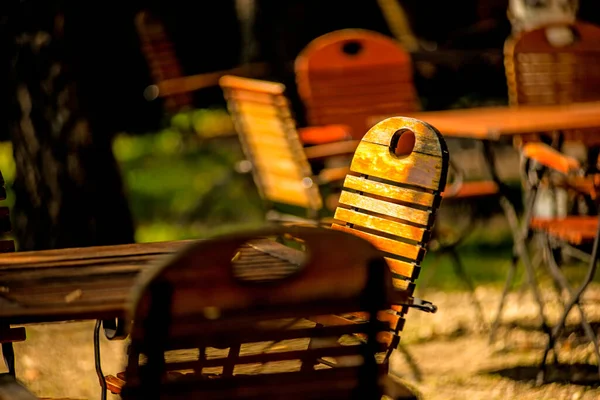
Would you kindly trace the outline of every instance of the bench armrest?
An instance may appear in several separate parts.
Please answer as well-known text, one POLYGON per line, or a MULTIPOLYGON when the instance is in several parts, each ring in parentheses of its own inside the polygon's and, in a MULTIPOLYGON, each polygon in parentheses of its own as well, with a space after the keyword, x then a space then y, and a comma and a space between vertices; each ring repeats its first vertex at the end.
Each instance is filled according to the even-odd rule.
POLYGON ((536 142, 534 143, 529 143, 523 146, 522 151, 523 155, 528 158, 536 161, 544 166, 566 175, 572 174, 581 170, 581 165, 579 161, 572 157, 563 154, 548 145, 543 143, 536 142))

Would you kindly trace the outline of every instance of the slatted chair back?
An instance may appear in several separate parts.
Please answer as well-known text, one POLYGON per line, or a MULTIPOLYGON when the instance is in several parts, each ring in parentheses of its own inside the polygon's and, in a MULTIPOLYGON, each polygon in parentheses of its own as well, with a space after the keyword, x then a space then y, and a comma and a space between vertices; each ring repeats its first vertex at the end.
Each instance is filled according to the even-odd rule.
POLYGON ((219 80, 246 158, 252 163, 253 178, 262 198, 267 202, 275 204, 279 203, 295 205, 309 210, 309 214, 314 215, 322 208, 322 200, 317 186, 312 179, 312 171, 300 140, 288 101, 284 94, 285 88, 284 84, 231 76, 225 76, 219 80))
MULTIPOLYGON (((380 122, 368 131, 357 148, 351 166, 351 173, 347 175, 335 214, 332 229, 343 231, 368 240, 385 254, 385 259, 392 273, 394 288, 403 290, 412 295, 426 249, 445 187, 449 165, 449 154, 444 139, 435 128, 419 120, 401 117, 393 117, 380 122)), ((393 339, 397 342, 404 323, 406 307, 394 306, 396 335, 393 339)))
POLYGON ((157 265, 140 278, 134 290, 132 316, 134 323, 132 327, 125 386, 121 393, 122 399, 177 398, 227 399, 319 399, 380 398, 378 383, 387 373, 387 368, 376 364, 375 354, 378 349, 377 334, 390 328, 374 318, 360 324, 317 327, 313 324, 293 329, 281 321, 315 315, 361 311, 374 315, 386 307, 388 294, 394 292, 381 254, 370 243, 352 235, 321 228, 277 228, 197 243, 181 252, 164 265, 157 265), (309 338, 336 336, 358 333, 368 336, 366 342, 349 342, 344 346, 334 345, 312 349, 305 348, 309 338), (262 274, 257 274, 256 260, 245 258, 250 247, 266 247, 271 255, 278 248, 284 248, 280 262, 261 264, 262 274), (202 354, 202 348, 238 348, 242 349, 240 354, 235 353, 235 370, 229 374, 223 373, 232 361, 227 355, 202 354), (322 357, 352 357, 353 362, 337 368, 315 368, 315 360, 322 357), (306 251, 298 251, 270 240, 285 233, 302 241, 306 251), (174 350, 183 350, 194 355, 188 361, 171 361, 174 350), (282 349, 264 353, 262 349, 272 342, 282 342, 282 349), (218 379, 211 379, 206 375, 216 368, 221 370, 218 379), (294 342, 304 344, 293 350, 294 342), (259 275, 270 279, 255 280, 259 275))
POLYGON ((376 32, 354 29, 347 29, 326 34, 312 41, 298 56, 295 63, 295 69, 298 91, 306 109, 308 122, 312 125, 343 124, 351 126, 353 138, 359 139, 371 127, 367 120, 374 115, 393 115, 417 111, 420 107, 413 81, 413 69, 410 55, 394 40, 376 32))
MULTIPOLYGON (((141 44, 141 49, 150 69, 151 75, 155 83, 174 78, 179 78, 185 76, 177 58, 173 44, 169 38, 162 22, 147 10, 143 10, 138 13, 135 18, 135 25, 141 44)), ((182 109, 192 107, 193 103, 193 99, 190 93, 183 92, 166 97, 164 105, 168 113, 176 113, 182 109)))
MULTIPOLYGON (((507 40, 505 47, 505 67, 511 105, 550 105, 589 101, 600 101, 600 70, 596 67, 600 62, 600 27, 584 22, 577 22, 570 25, 550 25, 523 33, 507 40), (552 33, 556 27, 571 29, 575 40, 569 44, 563 45, 554 44, 552 33)), ((589 130, 572 130, 565 133, 567 140, 579 141, 596 145, 600 144, 596 134, 589 130)))

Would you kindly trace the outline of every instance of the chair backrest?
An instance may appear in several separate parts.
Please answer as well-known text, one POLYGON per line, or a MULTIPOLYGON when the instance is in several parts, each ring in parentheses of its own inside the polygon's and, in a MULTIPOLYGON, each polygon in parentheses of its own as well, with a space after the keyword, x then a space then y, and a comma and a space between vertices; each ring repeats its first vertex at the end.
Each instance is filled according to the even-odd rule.
POLYGON ((348 29, 326 34, 312 41, 298 56, 295 63, 295 68, 298 91, 306 109, 308 122, 312 125, 343 124, 351 126, 353 138, 359 139, 371 127, 367 120, 374 115, 398 114, 417 111, 420 107, 413 81, 413 69, 410 55, 393 39, 378 33, 364 30, 348 29))
POLYGON ((266 202, 289 204, 301 207, 316 212, 322 208, 322 200, 317 185, 312 178, 312 171, 300 140, 288 101, 284 94, 285 88, 283 84, 233 76, 224 76, 219 80, 246 158, 252 163, 253 178, 261 196, 266 202))
MULTIPOLYGON (((13 239, 6 239, 6 235, 11 232, 12 227, 10 219, 10 211, 8 207, 2 206, 0 209, 0 253, 9 252, 15 252, 15 247, 13 239)), ((7 192, 6 194, 5 183, 1 171, 0 172, 0 201, 6 199, 7 192)))
POLYGON ((368 392, 378 391, 377 380, 388 372, 385 366, 377 366, 375 354, 381 346, 377 342, 378 333, 389 330, 389 325, 373 318, 363 323, 318 328, 312 324, 290 328, 288 319, 361 310, 373 316, 388 306, 387 294, 393 292, 387 269, 380 252, 368 242, 354 236, 327 229, 313 228, 276 228, 210 240, 192 245, 164 264, 155 266, 140 277, 134 289, 132 314, 133 322, 123 399, 159 398, 246 399, 318 399, 376 398, 368 392), (365 334, 368 340, 308 349, 307 338, 365 334), (217 379, 209 379, 207 373, 217 368, 225 369, 232 357, 231 353, 201 354, 204 348, 240 348, 242 352, 233 356, 236 367, 233 374, 223 374, 217 379), (315 368, 316 360, 322 357, 351 357, 353 362, 337 368, 325 369, 315 368), (286 234, 302 242, 305 251, 296 250, 271 240, 286 234), (182 354, 191 354, 187 361, 172 360, 174 350, 186 350, 182 354), (264 347, 273 342, 282 342, 278 349, 263 353, 264 347), (280 277, 269 281, 253 280, 259 276, 274 276, 280 277), (262 364, 262 375, 257 372, 257 363, 262 364), (192 372, 178 377, 174 372, 192 372), (140 357, 147 361, 140 366, 140 357))
MULTIPOLYGON (((444 138, 435 128, 424 122, 410 118, 394 117, 380 122, 368 131, 357 148, 351 166, 351 173, 347 175, 335 214, 332 229, 344 231, 368 240, 384 253, 388 265, 392 273, 394 287, 405 291, 412 295, 433 226, 437 210, 440 206, 449 168, 449 155, 444 138)), ((392 307, 397 313, 397 336, 403 327, 405 307, 392 307)))
MULTIPOLYGON (((505 45, 505 66, 509 95, 510 105, 549 105, 600 100, 600 71, 595 67, 600 61, 600 27, 581 22, 568 25, 550 25, 526 32, 508 39, 505 45), (575 41, 567 45, 560 46, 552 44, 551 31, 556 27, 572 29, 575 41)), ((599 145, 597 135, 585 134, 590 130, 571 130, 565 133, 565 139, 595 145, 599 145)), ((516 142, 536 140, 534 136, 521 138, 516 142)))
POLYGON ((569 45, 559 47, 552 44, 547 34, 553 26, 547 26, 527 32, 507 40, 505 48, 505 61, 510 103, 514 105, 530 104, 535 105, 565 104, 575 102, 600 100, 600 72, 596 66, 600 61, 600 27, 581 22, 569 26, 575 32, 575 41, 569 45))
MULTIPOLYGON (((176 56, 174 47, 165 30, 164 26, 160 20, 154 16, 147 10, 143 10, 138 13, 135 18, 135 24, 141 44, 141 50, 148 64, 153 79, 155 83, 159 83, 165 80, 184 76, 183 71, 176 56)), ((186 107, 191 107, 193 103, 193 98, 190 93, 179 93, 165 98, 165 109, 171 113, 175 113, 186 107)))

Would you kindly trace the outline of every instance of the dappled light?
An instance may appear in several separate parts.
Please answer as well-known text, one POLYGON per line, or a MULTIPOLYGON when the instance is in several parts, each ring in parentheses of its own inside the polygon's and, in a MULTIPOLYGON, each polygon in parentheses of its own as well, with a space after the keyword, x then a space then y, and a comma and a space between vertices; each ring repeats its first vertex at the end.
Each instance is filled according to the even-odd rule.
POLYGON ((17 399, 146 399, 149 393, 199 399, 365 398, 417 400, 600 399, 600 277, 596 270, 600 241, 600 4, 597 0, 351 1, 299 1, 168 2, 108 4, 29 1, 0 10, 1 73, 0 156, 0 339, 4 362, 0 395, 17 399))

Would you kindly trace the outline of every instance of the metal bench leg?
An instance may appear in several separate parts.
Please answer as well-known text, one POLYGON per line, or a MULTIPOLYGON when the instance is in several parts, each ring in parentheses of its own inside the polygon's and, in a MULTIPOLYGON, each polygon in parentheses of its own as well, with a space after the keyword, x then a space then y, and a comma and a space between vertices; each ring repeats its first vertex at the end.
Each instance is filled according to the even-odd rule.
POLYGON ((107 383, 101 367, 100 346, 100 331, 102 323, 102 320, 97 320, 95 325, 94 332, 94 349, 95 367, 96 373, 99 379, 101 387, 101 400, 106 400, 107 396, 107 383))
POLYGON ((496 339, 497 330, 499 326, 501 319, 504 306, 506 298, 514 280, 515 275, 517 267, 518 260, 518 256, 515 254, 513 254, 510 265, 510 268, 508 272, 501 297, 496 314, 496 316, 492 324, 489 339, 489 344, 493 344, 496 339))
MULTIPOLYGON (((593 280, 597 268, 598 254, 598 250, 600 242, 600 216, 599 214, 598 229, 594 242, 590 262, 586 276, 584 280, 577 290, 573 292, 568 303, 566 304, 563 312, 557 324, 552 331, 540 365, 540 371, 537 380, 538 384, 544 382, 545 378, 545 367, 548 354, 552 348, 554 348, 555 343, 565 327, 566 319, 572 308, 576 305, 580 307, 579 302, 581 296, 589 284, 593 280)), ((595 350, 596 356, 599 361, 599 369, 598 373, 600 378, 600 353, 598 349, 597 340, 594 340, 595 350)), ((582 321, 585 319, 582 311, 582 321)))

